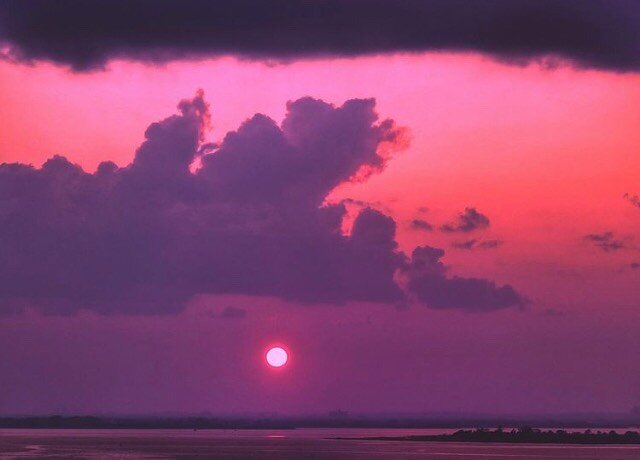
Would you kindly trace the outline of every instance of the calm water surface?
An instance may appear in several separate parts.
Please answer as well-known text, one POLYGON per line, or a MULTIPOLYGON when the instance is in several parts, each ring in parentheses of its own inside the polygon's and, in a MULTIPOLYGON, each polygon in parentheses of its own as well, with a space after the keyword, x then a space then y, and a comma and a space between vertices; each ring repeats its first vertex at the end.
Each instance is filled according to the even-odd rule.
POLYGON ((22 459, 37 458, 60 459, 206 459, 315 459, 395 459, 414 458, 437 459, 525 459, 603 459, 640 459, 640 446, 517 445, 507 444, 437 443, 329 439, 335 437, 399 436, 449 433, 456 430, 440 429, 305 429, 283 430, 33 430, 0 430, 0 459, 22 459))

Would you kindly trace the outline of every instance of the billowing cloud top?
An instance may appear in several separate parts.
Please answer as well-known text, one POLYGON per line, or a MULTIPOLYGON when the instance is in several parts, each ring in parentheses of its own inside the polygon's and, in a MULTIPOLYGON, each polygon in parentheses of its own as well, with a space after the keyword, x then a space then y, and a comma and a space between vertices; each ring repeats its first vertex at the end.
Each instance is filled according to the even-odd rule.
POLYGON ((57 155, 38 169, 24 164, 0 164, 0 312, 8 313, 30 305, 52 313, 68 313, 82 308, 104 313, 147 314, 179 312, 188 300, 197 294, 236 294, 272 296, 304 303, 343 303, 353 301, 396 303, 414 298, 432 307, 484 310, 522 305, 524 301, 510 286, 499 287, 486 279, 448 278, 440 249, 418 248, 411 259, 397 248, 394 219, 365 206, 359 213, 348 236, 340 230, 346 211, 344 204, 325 204, 325 198, 337 185, 350 180, 360 180, 384 167, 386 158, 404 144, 403 130, 391 120, 378 120, 373 99, 349 100, 339 107, 309 97, 288 103, 286 116, 281 125, 261 114, 254 115, 217 145, 203 144, 203 133, 209 125, 209 107, 200 91, 193 99, 180 102, 179 113, 149 126, 131 164, 121 168, 110 162, 102 162, 93 175, 57 155))
POLYGON ((435 50, 467 50, 487 53, 516 62, 547 55, 563 57, 585 66, 623 71, 640 69, 640 3, 635 0, 317 0, 310 2, 283 0, 111 0, 4 0, 0 5, 0 41, 4 44, 5 56, 17 60, 47 60, 70 65, 76 69, 98 68, 113 58, 159 61, 180 58, 230 54, 256 58, 288 59, 312 56, 349 56, 372 53, 435 50))

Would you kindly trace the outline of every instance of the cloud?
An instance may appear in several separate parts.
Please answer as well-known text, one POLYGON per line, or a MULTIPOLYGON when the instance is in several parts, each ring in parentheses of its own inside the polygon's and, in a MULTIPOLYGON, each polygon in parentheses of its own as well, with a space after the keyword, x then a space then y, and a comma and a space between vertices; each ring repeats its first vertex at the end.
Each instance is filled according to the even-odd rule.
POLYGON ((634 206, 640 208, 640 197, 637 195, 632 195, 628 193, 625 193, 623 197, 627 200, 634 206))
POLYGON ((640 262, 632 262, 630 265, 631 269, 635 270, 639 270, 640 268, 640 262))
POLYGON ((478 240, 474 239, 470 239, 472 240, 468 240, 460 242, 454 242, 450 245, 455 248, 460 249, 470 250, 477 246, 478 240))
POLYGON ((492 239, 494 240, 488 240, 482 241, 477 245, 481 248, 489 249, 496 248, 500 246, 504 243, 502 240, 492 239))
POLYGON ((457 232, 461 232, 465 233, 474 231, 476 230, 488 228, 490 224, 489 218, 476 210, 474 207, 467 207, 463 212, 459 214, 456 221, 440 226, 441 231, 450 233, 457 232))
POLYGON ((92 1, 6 0, 0 3, 0 41, 5 44, 7 58, 23 61, 46 60, 68 65, 78 70, 102 67, 111 59, 120 58, 153 62, 231 54, 247 58, 286 60, 322 56, 353 56, 366 54, 427 51, 471 51, 491 54, 506 62, 518 64, 536 59, 546 59, 547 65, 554 65, 556 57, 565 58, 582 66, 623 71, 640 70, 640 39, 636 27, 640 20, 640 7, 635 0, 536 0, 323 0, 315 2, 293 2, 286 0, 167 0, 160 2, 149 0, 96 0, 92 1))
POLYGON ((390 154, 404 147, 403 130, 391 120, 378 120, 373 99, 352 99, 338 107, 316 99, 304 98, 288 103, 286 116, 280 125, 260 113, 246 120, 236 131, 229 132, 218 146, 203 144, 210 121, 209 107, 200 91, 193 99, 180 102, 177 114, 149 126, 131 164, 123 168, 104 161, 93 175, 57 155, 38 168, 22 164, 0 164, 0 312, 9 313, 29 305, 51 314, 69 314, 83 308, 105 314, 165 314, 179 312, 194 295, 235 294, 276 297, 305 304, 339 304, 358 301, 396 304, 405 302, 414 290, 421 301, 437 308, 475 308, 473 295, 479 295, 478 310, 519 305, 520 297, 510 288, 501 288, 486 280, 447 278, 437 259, 432 263, 440 272, 422 282, 415 263, 399 250, 395 238, 396 224, 392 218, 367 206, 359 209, 348 235, 341 230, 346 208, 344 203, 326 204, 326 198, 338 184, 363 179, 383 169, 390 154), (447 295, 433 292, 460 288, 470 296, 447 303, 447 295), (396 277, 407 273, 411 283, 401 284, 396 277), (202 165, 193 172, 192 164, 202 165))
POLYGON ((371 203, 366 201, 349 198, 347 198, 342 200, 342 203, 349 204, 363 208, 366 207, 370 207, 374 204, 380 204, 378 203, 371 203))
POLYGON ((404 281, 409 290, 418 300, 435 309, 460 309, 479 312, 495 310, 513 307, 524 307, 528 302, 509 285, 498 287, 494 282, 484 279, 478 278, 446 277, 447 268, 440 260, 444 255, 444 250, 427 246, 416 248, 413 252, 410 260, 403 270, 404 281))
POLYGON ((413 219, 411 222, 411 227, 416 230, 428 231, 432 231, 434 228, 432 224, 423 219, 413 219))
POLYGON ((491 240, 485 240, 471 239, 466 241, 456 242, 452 242, 451 246, 458 249, 472 250, 475 249, 494 249, 502 245, 503 241, 495 239, 491 240))
POLYGON ((587 234, 584 238, 603 251, 608 252, 620 250, 626 247, 624 243, 620 240, 616 239, 613 232, 606 232, 595 234, 587 234))

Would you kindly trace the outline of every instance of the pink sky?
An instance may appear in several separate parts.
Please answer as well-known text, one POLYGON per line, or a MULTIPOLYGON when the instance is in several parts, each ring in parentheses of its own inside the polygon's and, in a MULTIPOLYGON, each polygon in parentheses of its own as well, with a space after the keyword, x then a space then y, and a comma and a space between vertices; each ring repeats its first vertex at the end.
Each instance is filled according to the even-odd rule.
POLYGON ((628 264, 640 258, 638 242, 632 240, 640 229, 638 212, 622 198, 624 193, 638 193, 640 179, 640 76, 573 69, 507 66, 475 55, 426 54, 309 61, 274 66, 228 58, 195 63, 185 61, 156 67, 115 61, 106 72, 75 74, 45 63, 34 67, 0 64, 0 117, 4 120, 0 142, 0 160, 38 165, 54 154, 62 154, 91 172, 100 161, 109 159, 122 166, 130 162, 148 124, 172 112, 176 102, 202 88, 212 106, 214 127, 209 139, 218 140, 254 113, 263 113, 281 121, 287 101, 308 95, 338 104, 355 97, 376 97, 379 113, 410 129, 411 147, 391 161, 385 171, 364 183, 346 186, 334 193, 336 199, 348 197, 382 204, 398 222, 399 240, 405 250, 419 244, 446 245, 452 238, 435 232, 427 234, 410 230, 407 223, 418 216, 437 224, 449 220, 466 206, 475 206, 493 222, 485 237, 506 241, 501 251, 476 251, 468 264, 466 251, 448 250, 446 260, 462 275, 482 275, 488 271, 499 281, 516 283, 532 297, 549 306, 566 303, 568 308, 588 308, 587 303, 607 302, 610 308, 632 307, 640 298, 636 287, 638 273, 629 273, 628 264), (612 230, 636 249, 607 255, 583 242, 582 235, 612 230), (583 277, 591 280, 588 294, 583 290, 583 277), (611 299, 611 282, 620 297, 611 299), (430 212, 421 216, 417 209, 427 206, 430 212))
POLYGON ((180 394, 163 409, 181 411, 317 411, 327 407, 364 411, 377 399, 380 411, 453 410, 510 412, 626 410, 640 402, 640 369, 632 352, 638 348, 640 273, 629 265, 640 260, 640 211, 623 198, 624 193, 640 194, 640 78, 639 74, 506 65, 476 55, 439 53, 306 61, 274 66, 229 58, 154 66, 114 61, 105 72, 76 73, 51 65, 22 66, 0 61, 0 161, 39 164, 58 153, 92 172, 100 161, 112 160, 122 167, 130 162, 148 124, 174 113, 176 103, 202 87, 212 108, 214 127, 209 140, 218 140, 256 112, 282 121, 287 101, 309 95, 338 105, 354 97, 376 97, 378 113, 410 129, 411 145, 366 182, 341 186, 331 199, 351 198, 370 202, 396 219, 400 246, 408 252, 420 243, 444 248, 453 274, 484 277, 514 286, 532 301, 527 310, 479 314, 431 310, 415 306, 405 312, 389 306, 286 307, 282 301, 245 297, 198 299, 179 317, 105 318, 83 313, 73 318, 29 315, 0 319, 0 369, 18 369, 0 394, 11 394, 17 403, 4 402, 4 410, 72 410, 151 411, 170 394, 180 394), (468 206, 473 206, 491 219, 491 227, 472 237, 505 241, 498 249, 467 251, 449 247, 468 236, 412 230, 409 222, 418 217, 440 226, 468 206), (250 353, 283 336, 297 352, 292 377, 276 387, 250 353), (586 234, 608 231, 626 243, 624 250, 605 252, 583 240, 586 234), (225 322, 208 314, 234 304, 248 310, 247 320, 225 322), (149 385, 155 381, 163 382, 145 395, 127 390, 132 384, 149 385), (43 392, 33 377, 48 378, 48 392, 43 392), (472 398, 468 381, 481 374, 472 398), (211 395, 227 393, 226 405, 211 395), (383 399, 389 392, 406 398, 383 399), (305 331, 316 330, 312 340, 305 331))

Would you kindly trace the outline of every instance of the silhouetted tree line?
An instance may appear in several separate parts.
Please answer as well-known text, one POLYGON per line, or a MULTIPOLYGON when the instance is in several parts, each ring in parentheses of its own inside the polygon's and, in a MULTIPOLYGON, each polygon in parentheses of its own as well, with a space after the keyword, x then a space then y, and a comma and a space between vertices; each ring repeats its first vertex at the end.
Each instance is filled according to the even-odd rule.
POLYGON ((507 431, 502 428, 491 430, 481 428, 473 430, 459 430, 452 434, 438 435, 418 435, 402 437, 379 437, 366 439, 387 440, 422 441, 441 442, 470 442, 493 443, 543 443, 566 444, 640 444, 640 433, 633 431, 628 431, 624 433, 597 431, 587 430, 583 432, 570 432, 561 429, 544 431, 526 426, 520 428, 507 431))

